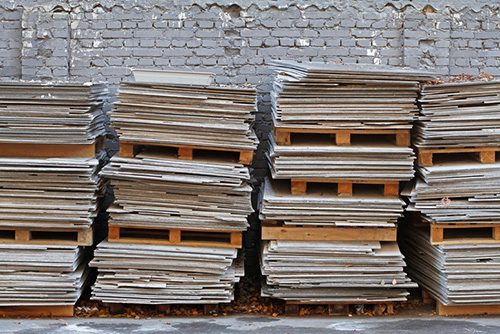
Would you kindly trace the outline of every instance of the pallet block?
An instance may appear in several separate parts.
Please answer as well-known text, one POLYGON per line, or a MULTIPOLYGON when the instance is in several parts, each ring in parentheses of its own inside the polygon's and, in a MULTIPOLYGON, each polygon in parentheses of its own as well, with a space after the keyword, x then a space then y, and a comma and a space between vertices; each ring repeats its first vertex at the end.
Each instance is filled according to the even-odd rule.
POLYGON ((190 230, 171 228, 134 226, 123 226, 111 224, 108 227, 108 242, 130 243, 190 246, 209 247, 242 248, 242 231, 216 231, 190 230))
POLYGON ((196 151, 204 151, 216 156, 222 152, 230 153, 234 153, 237 157, 238 162, 244 165, 250 165, 253 160, 254 150, 246 150, 226 148, 214 147, 198 146, 173 144, 142 142, 120 142, 120 147, 119 156, 127 158, 134 158, 143 147, 168 147, 177 149, 177 155, 180 160, 193 160, 193 153, 196 151))

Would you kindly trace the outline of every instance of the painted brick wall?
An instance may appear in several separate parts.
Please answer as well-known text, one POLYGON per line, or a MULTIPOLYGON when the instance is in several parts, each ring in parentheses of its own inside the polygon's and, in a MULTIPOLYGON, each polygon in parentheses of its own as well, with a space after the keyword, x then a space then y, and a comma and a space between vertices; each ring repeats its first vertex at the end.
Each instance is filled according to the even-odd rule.
MULTIPOLYGON (((153 68, 196 68, 215 72, 217 83, 255 84, 260 91, 256 130, 262 141, 254 166, 255 184, 268 172, 261 150, 270 125, 267 91, 271 80, 270 71, 267 65, 272 59, 401 65, 433 69, 442 74, 479 73, 484 71, 500 78, 500 4, 496 1, 477 0, 435 1, 413 0, 375 1, 363 0, 359 1, 259 0, 175 0, 2 0, 0 4, 0 79, 16 78, 31 79, 67 79, 81 81, 107 81, 113 92, 120 81, 130 79, 130 67, 153 68)), ((255 252, 256 226, 253 222, 247 241, 249 253, 255 252)))

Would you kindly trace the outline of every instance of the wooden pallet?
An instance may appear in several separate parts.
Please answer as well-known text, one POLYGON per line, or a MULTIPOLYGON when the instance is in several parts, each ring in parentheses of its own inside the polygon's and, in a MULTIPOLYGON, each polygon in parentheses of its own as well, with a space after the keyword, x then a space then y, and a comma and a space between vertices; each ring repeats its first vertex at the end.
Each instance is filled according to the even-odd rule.
POLYGON ((500 151, 500 147, 478 147, 474 148, 418 148, 418 165, 424 167, 429 167, 433 166, 433 159, 436 155, 463 154, 470 154, 476 157, 479 162, 485 164, 492 164, 496 162, 496 152, 500 151))
POLYGON ((314 226, 286 226, 274 221, 267 221, 262 223, 262 240, 281 240, 304 241, 397 241, 397 227, 336 227, 314 226))
MULTIPOLYGON (((219 312, 219 304, 203 304, 171 304, 151 305, 147 305, 154 308, 159 313, 167 315, 175 315, 174 309, 181 307, 182 308, 202 308, 201 315, 212 315, 219 312)), ((105 306, 108 307, 110 313, 115 315, 120 314, 127 314, 127 308, 134 308, 136 307, 140 309, 144 307, 144 304, 126 304, 108 303, 104 303, 105 306)))
POLYGON ((242 164, 249 165, 252 163, 254 151, 252 150, 246 150, 226 148, 212 147, 170 144, 144 142, 126 142, 122 141, 120 144, 120 150, 119 154, 121 157, 132 158, 136 156, 144 147, 164 147, 176 149, 178 158, 184 160, 192 160, 195 153, 203 151, 211 154, 215 156, 220 156, 222 152, 226 155, 232 155, 228 158, 233 158, 242 164))
POLYGON ((124 226, 110 224, 108 227, 108 242, 133 243, 148 244, 171 245, 193 246, 198 247, 213 247, 238 248, 242 247, 242 231, 206 231, 156 227, 124 226))
POLYGON ((364 185, 383 186, 383 196, 399 196, 399 181, 370 180, 347 180, 341 179, 319 178, 309 178, 305 179, 297 178, 291 178, 291 193, 294 195, 302 195, 307 193, 308 183, 328 183, 337 184, 337 191, 338 195, 343 196, 353 196, 353 185, 364 184, 364 185))
POLYGON ((478 243, 500 243, 500 224, 490 223, 492 224, 453 224, 430 224, 430 234, 431 244, 437 245, 442 244, 455 244, 478 243))
POLYGON ((397 146, 409 147, 411 143, 411 139, 410 130, 392 129, 321 129, 299 128, 277 127, 275 130, 275 137, 278 145, 292 145, 292 136, 295 134, 327 134, 334 138, 336 145, 351 145, 351 139, 352 135, 359 135, 371 140, 376 140, 376 135, 383 135, 391 137, 397 146))
POLYGON ((7 318, 14 318, 37 317, 72 317, 74 314, 74 305, 58 305, 56 306, 0 306, 0 317, 7 318))
POLYGON ((80 229, 70 228, 66 229, 56 228, 32 228, 0 227, 0 244, 9 244, 13 243, 20 244, 30 244, 51 245, 55 244, 60 245, 70 245, 89 246, 93 245, 93 228, 80 229))
POLYGON ((376 309, 373 313, 380 315, 387 314, 391 315, 394 314, 394 304, 390 302, 386 303, 377 302, 371 303, 364 302, 360 303, 335 303, 301 302, 287 301, 285 305, 285 314, 292 316, 297 316, 301 315, 301 307, 310 306, 324 306, 328 308, 328 315, 340 315, 344 316, 350 314, 351 306, 358 305, 372 305, 373 308, 376 309))
POLYGON ((40 158, 52 158, 75 157, 88 158, 95 157, 96 153, 103 147, 104 142, 104 138, 100 136, 94 143, 86 144, 46 144, 24 143, 0 143, 0 157, 25 158, 25 157, 40 158))
POLYGON ((422 301, 424 305, 436 304, 436 314, 440 316, 463 316, 486 315, 500 315, 500 304, 485 304, 463 305, 446 305, 435 299, 429 292, 422 288, 422 301))

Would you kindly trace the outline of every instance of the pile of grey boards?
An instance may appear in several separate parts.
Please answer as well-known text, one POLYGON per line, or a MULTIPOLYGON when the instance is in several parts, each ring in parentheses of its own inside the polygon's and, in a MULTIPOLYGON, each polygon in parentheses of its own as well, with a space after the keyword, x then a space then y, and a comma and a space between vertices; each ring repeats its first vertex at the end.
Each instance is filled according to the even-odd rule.
POLYGON ((447 161, 435 163, 430 167, 417 167, 418 174, 414 183, 409 185, 402 194, 409 197, 410 203, 406 210, 420 212, 423 220, 429 223, 442 224, 460 223, 465 224, 498 224, 500 217, 500 163, 488 164, 482 164, 470 158, 452 157, 447 161))
POLYGON ((415 101, 419 90, 419 82, 430 80, 434 77, 427 72, 412 69, 379 65, 359 64, 346 64, 300 63, 292 61, 273 61, 273 65, 276 75, 271 93, 273 119, 277 128, 282 126, 323 129, 327 128, 338 129, 344 128, 349 129, 411 129, 413 120, 418 111, 415 101))
POLYGON ((414 175, 413 163, 415 159, 414 151, 408 147, 400 147, 384 143, 366 143, 361 145, 341 146, 336 146, 322 140, 316 140, 299 141, 291 145, 278 145, 270 133, 269 143, 269 149, 266 154, 273 178, 278 179, 303 178, 323 178, 359 180, 384 180, 388 181, 411 180, 414 175))
POLYGON ((108 93, 105 84, 87 83, 47 82, 17 81, 18 82, 0 82, 0 142, 4 143, 73 144, 80 144, 91 143, 105 131, 106 117, 102 110, 103 103, 108 93))
MULTIPOLYGON (((428 73, 405 68, 358 64, 348 65, 313 63, 298 63, 290 61, 276 61, 272 63, 276 75, 271 93, 272 103, 272 114, 275 128, 291 128, 312 131, 322 131, 334 129, 360 130, 410 130, 418 109, 416 100, 419 89, 419 82, 432 79, 428 73)), ((273 178, 283 179, 305 177, 387 180, 410 180, 414 174, 413 168, 414 154, 410 147, 396 146, 393 142, 375 141, 365 137, 360 138, 350 146, 341 146, 331 145, 332 141, 308 134, 305 139, 300 137, 290 146, 278 145, 273 134, 269 134, 270 143, 267 157, 270 161, 273 178)))
POLYGON ((271 241, 263 246, 262 271, 266 278, 267 283, 262 292, 263 296, 279 298, 294 301, 313 303, 361 303, 405 301, 408 294, 406 288, 413 288, 418 285, 410 281, 403 269, 405 263, 396 243, 387 243, 375 241, 369 242, 321 242, 299 241, 271 241))
POLYGON ((410 224, 405 225, 402 229, 400 244, 408 263, 407 271, 411 278, 415 280, 443 305, 475 305, 500 304, 500 243, 471 243, 431 245, 429 233, 410 224))
POLYGON ((255 150, 257 143, 257 138, 251 127, 254 120, 254 113, 256 106, 255 89, 223 86, 215 86, 149 83, 142 82, 124 83, 120 86, 118 100, 115 104, 111 117, 113 127, 122 141, 182 145, 188 144, 194 146, 255 150))
POLYGON ((266 179, 261 194, 260 218, 265 221, 283 221, 283 225, 294 226, 316 226, 359 227, 394 227, 403 210, 403 201, 398 197, 386 197, 371 193, 355 196, 337 196, 335 190, 330 187, 312 189, 305 195, 290 195, 289 185, 283 180, 272 180, 266 179))
POLYGON ((86 235, 92 227, 101 208, 101 201, 106 185, 98 174, 106 159, 106 153, 100 152, 94 157, 86 158, 75 156, 59 158, 57 145, 79 144, 93 145, 98 137, 105 135, 105 117, 103 106, 108 92, 104 84, 52 82, 48 83, 34 82, 10 82, 0 84, 0 143, 7 146, 19 144, 19 151, 28 145, 33 148, 43 144, 53 145, 55 151, 47 153, 47 157, 20 157, 0 155, 0 227, 4 232, 16 234, 15 243, 0 246, 2 288, 0 292, 0 299, 4 306, 74 305, 88 282, 88 249, 82 245, 67 246, 67 240, 61 240, 54 233, 64 231, 70 232, 85 231, 86 235), (29 244, 22 244, 17 237, 20 232, 29 232, 35 230, 45 236, 36 240, 29 240, 29 244))
POLYGON ((0 244, 0 306, 49 306, 74 305, 78 300, 89 283, 89 249, 85 247, 74 246, 40 245, 30 245, 0 244))
MULTIPOLYGON (((500 243, 482 238, 481 230, 473 226, 497 226, 500 218, 500 163, 482 164, 468 155, 443 155, 434 158, 433 167, 417 166, 417 176, 414 184, 409 186, 402 194, 408 196, 410 204, 406 210, 418 212, 424 225, 407 222, 400 227, 404 233, 400 244, 408 261, 408 273, 435 298, 444 305, 481 304, 500 304, 499 258, 500 250, 500 243), (428 224, 434 224, 439 227, 446 224, 460 225, 464 228, 446 236, 441 245, 431 244, 428 224)), ((486 136, 487 129, 483 132, 477 132, 474 124, 482 118, 491 119, 491 124, 495 125, 494 101, 499 92, 491 92, 496 84, 489 82, 462 82, 424 87, 422 98, 422 119, 416 140, 417 145, 430 148, 443 145, 451 147, 499 146, 500 138, 486 136), (421 137, 423 127, 427 129, 427 124, 443 123, 445 117, 449 126, 445 131, 451 135, 441 140, 425 135, 421 137), (467 127, 471 132, 458 128, 452 130, 454 124, 467 127), (459 144, 451 137, 461 132, 459 144)))
POLYGON ((110 164, 103 169, 102 175, 111 180, 115 196, 115 202, 108 210, 110 214, 110 223, 122 226, 132 226, 178 228, 186 228, 202 230, 244 231, 247 227, 247 216, 252 213, 250 177, 248 168, 239 164, 206 160, 200 161, 179 160, 175 156, 152 150, 139 153, 135 158, 112 157, 110 164))
POLYGON ((236 249, 222 248, 188 247, 153 245, 130 245, 119 243, 111 243, 103 242, 99 246, 91 263, 92 267, 98 268, 99 274, 92 293, 92 298, 108 303, 155 304, 207 304, 228 303, 234 299, 234 286, 243 275, 243 263, 236 259, 238 251, 236 249))
MULTIPOLYGON (((251 128, 255 110, 255 91, 247 88, 160 83, 137 82, 121 84, 118 100, 111 117, 113 126, 118 129, 120 141, 143 144, 142 150, 132 158, 115 156, 101 174, 110 180, 115 196, 115 202, 110 209, 109 226, 128 227, 132 234, 135 229, 150 230, 165 230, 176 229, 201 233, 216 232, 241 232, 247 229, 247 216, 252 213, 250 176, 249 167, 210 150, 203 156, 194 156, 194 160, 180 160, 167 146, 199 146, 210 148, 252 150, 256 149, 256 139, 251 128)), ((207 247, 178 244, 172 245, 157 245, 153 239, 143 246, 132 242, 129 237, 128 242, 104 242, 98 245, 94 264, 98 269, 98 276, 91 298, 110 303, 165 304, 213 304, 229 302, 234 298, 234 286, 243 274, 242 261, 235 247, 207 247)))
MULTIPOLYGON (((482 164, 468 155, 448 155, 436 156, 432 167, 417 166, 417 177, 414 185, 408 187, 403 194, 409 197, 410 203, 408 210, 421 212, 423 221, 437 224, 452 223, 464 223, 468 224, 487 223, 496 224, 500 217, 500 163, 482 164)), ((422 148, 444 147, 442 148, 500 146, 500 137, 495 135, 496 114, 500 111, 500 83, 496 81, 481 81, 477 82, 462 82, 428 85, 424 86, 420 100, 422 108, 415 139, 415 145, 422 148), (487 122, 488 126, 483 127, 487 122)))
MULTIPOLYGON (((269 136, 269 148, 267 153, 272 179, 266 181, 260 196, 260 218, 265 221, 272 221, 291 228, 306 227, 310 228, 339 227, 358 229, 360 236, 367 232, 363 228, 394 228, 403 211, 403 202, 398 195, 385 196, 374 186, 355 188, 352 196, 345 196, 331 183, 374 183, 379 185, 412 180, 414 173, 414 152, 410 147, 400 146, 396 143, 364 136, 379 131, 409 131, 418 110, 417 99, 420 82, 432 79, 430 73, 404 68, 356 64, 348 65, 275 61, 273 65, 275 77, 271 95, 274 129, 301 133, 302 129, 308 134, 291 139, 291 144, 278 144, 273 132, 269 136), (335 140, 320 135, 335 129, 364 131, 361 138, 351 139, 350 145, 335 145, 335 140), (295 180, 308 182, 305 194, 291 195, 291 182, 295 180)), ((403 271, 405 263, 395 240, 389 241, 372 240, 374 236, 366 235, 366 241, 302 241, 270 240, 263 245, 261 270, 266 277, 266 282, 262 290, 262 295, 298 302, 338 303, 373 303, 406 300, 406 288, 416 286, 408 280, 403 271), (351 281, 351 261, 354 257, 361 266, 352 269, 360 276, 351 281), (335 262, 334 267, 323 270, 325 263, 335 262), (326 255, 330 250, 336 255, 326 255)))
POLYGON ((106 188, 106 182, 97 174, 106 158, 105 153, 101 151, 96 158, 18 158, 0 157, 0 227, 27 228, 60 228, 87 229, 91 227, 101 208, 102 198, 106 188))
POLYGON ((420 148, 459 147, 476 147, 497 146, 500 141, 500 81, 478 81, 476 82, 460 82, 423 86, 419 100, 421 109, 415 128, 415 145, 420 148))

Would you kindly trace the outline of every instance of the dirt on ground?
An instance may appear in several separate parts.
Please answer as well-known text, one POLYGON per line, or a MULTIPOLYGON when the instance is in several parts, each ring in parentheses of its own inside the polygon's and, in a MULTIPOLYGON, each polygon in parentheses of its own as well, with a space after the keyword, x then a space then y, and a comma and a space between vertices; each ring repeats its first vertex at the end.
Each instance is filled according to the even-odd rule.
MULTIPOLYGON (((79 317, 97 317, 142 318, 150 318, 166 316, 193 317, 206 315, 203 305, 172 305, 167 309, 151 305, 108 305, 89 299, 89 296, 84 296, 75 308, 75 315, 79 317)), ((210 311, 209 315, 213 317, 240 314, 254 314, 278 317, 286 314, 284 301, 264 297, 260 297, 260 285, 261 277, 244 277, 237 286, 235 294, 235 300, 229 304, 222 304, 210 311)), ((346 316, 360 315, 365 316, 376 316, 400 314, 427 315, 432 314, 432 309, 428 307, 423 307, 420 293, 416 290, 412 292, 408 301, 403 303, 393 303, 392 309, 385 304, 349 305, 348 312, 344 310, 346 316)), ((326 305, 301 305, 298 311, 298 316, 319 315, 331 315, 331 309, 326 305)))

